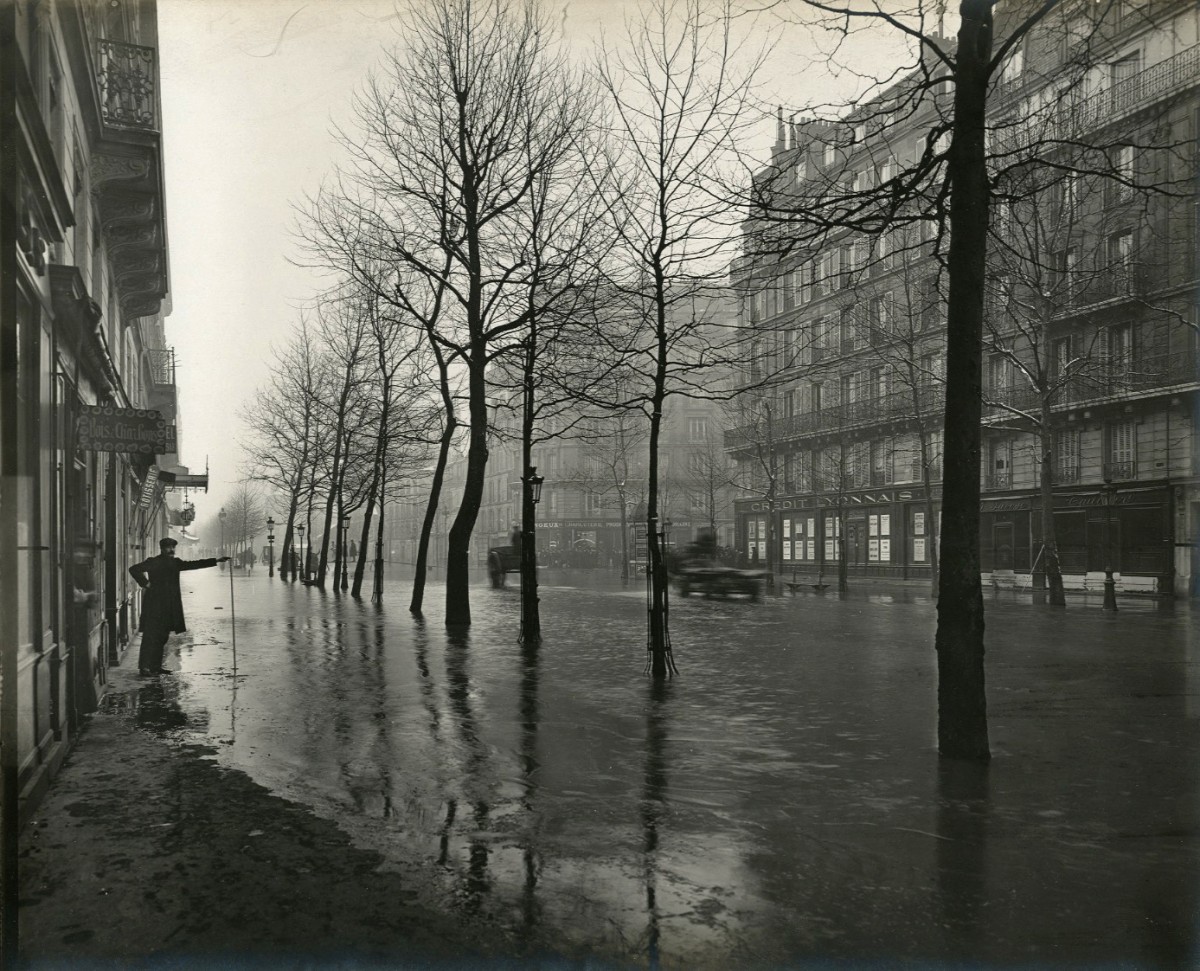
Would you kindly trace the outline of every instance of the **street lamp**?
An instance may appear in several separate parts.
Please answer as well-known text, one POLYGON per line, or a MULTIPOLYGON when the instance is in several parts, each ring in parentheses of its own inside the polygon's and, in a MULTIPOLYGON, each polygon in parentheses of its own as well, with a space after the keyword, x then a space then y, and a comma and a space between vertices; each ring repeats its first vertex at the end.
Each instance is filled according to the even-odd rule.
POLYGON ((1103 492, 1105 499, 1105 513, 1103 537, 1105 549, 1105 573, 1103 603, 1103 609, 1107 611, 1117 611, 1117 606, 1115 594, 1115 582, 1113 574, 1113 561, 1111 545, 1110 524, 1112 501, 1116 488, 1112 483, 1110 477, 1106 476, 1104 480, 1103 492))
MULTIPOLYGON (((226 556, 225 543, 225 537, 224 530, 226 517, 226 513, 223 507, 219 510, 218 517, 220 525, 220 551, 222 556, 226 556)), ((223 564, 221 569, 224 569, 223 564)))
POLYGON ((536 470, 536 466, 529 466, 527 480, 531 489, 531 493, 532 503, 536 506, 540 501, 544 481, 544 477, 537 474, 536 470))
POLYGON ((302 582, 307 582, 308 578, 307 573, 307 558, 304 540, 304 536, 306 528, 303 524, 299 524, 296 528, 299 538, 299 550, 300 572, 302 582))
POLYGON ((347 516, 341 522, 341 544, 342 566, 341 588, 346 589, 348 585, 347 573, 349 556, 347 539, 350 522, 351 517, 347 516))
POLYGON ((269 567, 269 577, 274 577, 274 534, 275 522, 272 517, 269 517, 266 524, 268 529, 268 538, 269 553, 268 557, 269 567))

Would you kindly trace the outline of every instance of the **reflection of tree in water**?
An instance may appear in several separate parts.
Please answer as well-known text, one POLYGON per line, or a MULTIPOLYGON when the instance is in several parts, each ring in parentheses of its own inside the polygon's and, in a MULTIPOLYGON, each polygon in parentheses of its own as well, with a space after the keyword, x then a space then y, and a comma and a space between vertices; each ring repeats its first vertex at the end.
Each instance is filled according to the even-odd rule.
POLYGON ((982 910, 987 900, 986 845, 989 804, 988 765, 969 761, 942 759, 938 765, 937 845, 936 850, 938 894, 953 953, 966 957, 976 952, 982 940, 982 910))
MULTIPOLYGON (((469 699, 469 680, 466 663, 469 645, 469 632, 450 630, 447 635, 447 645, 445 657, 449 705, 457 721, 459 733, 467 753, 464 775, 468 790, 479 788, 486 755, 486 748, 482 742, 469 699)), ((479 837, 489 830, 489 808, 485 800, 477 797, 472 803, 473 832, 469 844, 469 861, 464 887, 468 909, 477 911, 484 896, 490 888, 487 871, 489 852, 486 841, 479 837)), ((449 803, 446 829, 448 833, 455 804, 449 803)))
POLYGON ((533 935, 539 920, 539 909, 536 896, 539 863, 536 852, 535 810, 537 759, 539 651, 537 641, 523 643, 521 651, 522 671, 520 686, 520 762, 522 789, 522 806, 526 813, 527 827, 523 848, 524 880, 521 909, 522 913, 521 942, 526 951, 533 945, 533 935))
POLYGON ((659 967, 660 941, 659 912, 657 898, 657 854, 659 842, 659 824, 665 813, 667 801, 667 782, 665 748, 667 721, 666 703, 668 699, 672 682, 662 679, 653 679, 650 683, 650 697, 647 711, 646 754, 643 792, 640 808, 640 814, 643 830, 643 874, 645 883, 648 920, 647 935, 647 955, 650 969, 659 967))

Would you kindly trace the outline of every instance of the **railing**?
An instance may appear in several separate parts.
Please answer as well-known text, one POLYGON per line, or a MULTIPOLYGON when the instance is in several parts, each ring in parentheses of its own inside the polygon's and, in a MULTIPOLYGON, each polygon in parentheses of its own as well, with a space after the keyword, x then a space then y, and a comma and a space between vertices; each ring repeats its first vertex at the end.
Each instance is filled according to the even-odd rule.
POLYGON ((157 104, 157 76, 156 53, 154 48, 102 39, 98 44, 98 58, 97 79, 102 120, 108 127, 153 131, 158 129, 157 104))
POLYGON ((985 477, 983 485, 985 490, 1006 490, 1011 488, 1012 477, 1010 471, 988 473, 985 477))
POLYGON ((1105 481, 1126 481, 1136 479, 1136 463, 1133 461, 1123 461, 1121 462, 1109 462, 1104 464, 1103 474, 1105 481))
POLYGON ((1064 103, 1059 120, 1065 130, 1074 131, 1110 123, 1118 117, 1129 113, 1190 85, 1196 85, 1200 72, 1200 45, 1190 48, 1113 85, 1106 90, 1073 104, 1064 103))
POLYGON ((152 348, 145 350, 149 364, 151 380, 157 385, 175 385, 175 366, 173 348, 152 348))
POLYGON ((1080 471, 1078 467, 1073 468, 1065 468, 1052 470, 1051 478, 1053 485, 1066 485, 1079 483, 1080 477, 1080 471))
MULTIPOLYGON (((888 423, 916 416, 911 390, 905 389, 888 395, 842 403, 824 408, 818 411, 795 415, 774 421, 773 438, 778 442, 816 433, 878 423, 888 423)), ((749 446, 765 438, 765 429, 761 424, 744 426, 724 431, 724 444, 725 448, 737 448, 749 446)), ((920 389, 919 402, 920 413, 924 415, 937 414, 944 405, 944 389, 940 386, 920 389)))
MULTIPOLYGON (((1053 393, 1052 406, 1056 409, 1104 399, 1114 399, 1187 384, 1196 384, 1198 379, 1192 358, 1187 354, 1165 355, 1133 354, 1119 359, 1095 360, 1084 365, 1075 376, 1053 393)), ((1034 412, 1040 408, 1041 394, 1027 383, 1019 386, 984 389, 984 416, 994 418, 1012 414, 1012 410, 1034 412)))

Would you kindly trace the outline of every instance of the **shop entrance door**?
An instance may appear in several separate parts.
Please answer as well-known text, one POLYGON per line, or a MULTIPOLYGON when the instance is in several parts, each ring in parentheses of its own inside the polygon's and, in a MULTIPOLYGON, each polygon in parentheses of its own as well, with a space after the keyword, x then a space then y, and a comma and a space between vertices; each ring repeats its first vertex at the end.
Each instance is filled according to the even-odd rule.
POLYGON ((1012 523, 994 523, 993 531, 994 570, 1014 570, 1014 528, 1012 523))
POLYGON ((847 520, 846 552, 848 565, 853 566, 861 566, 867 562, 867 524, 865 519, 858 519, 852 518, 847 520))

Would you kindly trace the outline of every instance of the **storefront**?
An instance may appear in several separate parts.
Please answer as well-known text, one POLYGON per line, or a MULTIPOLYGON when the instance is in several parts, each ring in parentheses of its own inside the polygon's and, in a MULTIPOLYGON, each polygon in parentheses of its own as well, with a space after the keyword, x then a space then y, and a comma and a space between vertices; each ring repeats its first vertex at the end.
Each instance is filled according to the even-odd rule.
MULTIPOLYGON (((1173 525, 1172 490, 1164 485, 1128 485, 1057 492, 1054 496, 1054 524, 1062 575, 1079 577, 1104 571, 1107 565, 1123 576, 1153 578, 1157 592, 1169 592, 1173 579, 1173 525)), ((1034 573, 1039 569, 1042 546, 1041 497, 1025 495, 983 499, 981 514, 981 569, 985 574, 1034 573)))
MULTIPOLYGON (((838 560, 844 555, 848 571, 853 575, 886 577, 896 579, 917 579, 929 576, 931 553, 935 535, 923 489, 876 489, 851 492, 838 496, 827 495, 783 498, 770 504, 763 500, 742 500, 737 503, 738 547, 747 563, 758 565, 774 564, 783 572, 836 572, 838 560), (769 544, 774 555, 768 557, 769 544)), ((934 502, 935 516, 940 506, 939 491, 935 490, 934 502)))

